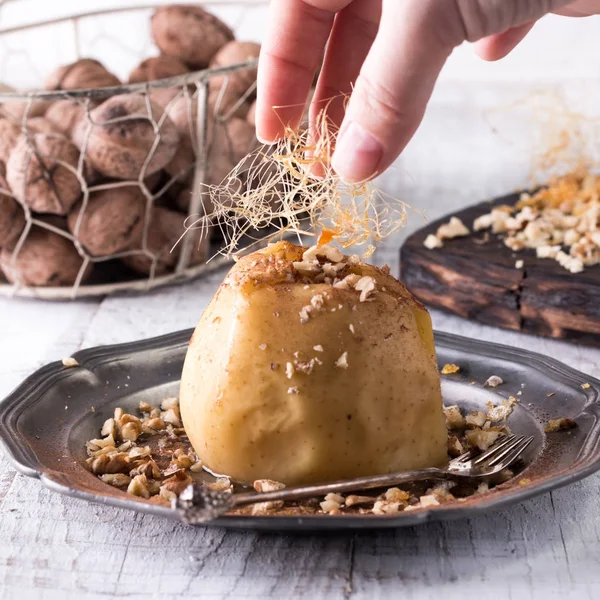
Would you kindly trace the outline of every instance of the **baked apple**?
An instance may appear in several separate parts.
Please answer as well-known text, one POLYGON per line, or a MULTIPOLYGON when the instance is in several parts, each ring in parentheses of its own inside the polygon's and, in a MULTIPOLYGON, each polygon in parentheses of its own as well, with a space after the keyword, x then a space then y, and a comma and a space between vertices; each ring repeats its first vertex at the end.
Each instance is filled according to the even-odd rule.
POLYGON ((183 423, 195 451, 209 469, 244 483, 266 478, 289 484, 320 482, 442 465, 447 459, 447 435, 430 318, 425 308, 385 269, 378 269, 329 245, 307 248, 281 242, 239 259, 204 312, 190 342, 182 374, 180 404, 183 423))

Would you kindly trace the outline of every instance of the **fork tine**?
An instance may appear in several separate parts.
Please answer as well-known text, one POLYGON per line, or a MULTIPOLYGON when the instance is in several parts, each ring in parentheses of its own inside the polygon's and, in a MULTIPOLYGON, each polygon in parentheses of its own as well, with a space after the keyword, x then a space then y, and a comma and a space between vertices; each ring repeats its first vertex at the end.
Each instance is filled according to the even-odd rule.
POLYGON ((521 435, 518 443, 510 448, 505 450, 498 455, 493 457, 487 464, 488 467, 493 467, 503 462, 504 468, 507 467, 518 458, 521 453, 531 444, 534 439, 534 437, 525 438, 521 435))
POLYGON ((473 461, 473 465, 478 465, 485 461, 514 442, 517 436, 513 434, 505 437, 491 446, 487 451, 480 455, 473 461))

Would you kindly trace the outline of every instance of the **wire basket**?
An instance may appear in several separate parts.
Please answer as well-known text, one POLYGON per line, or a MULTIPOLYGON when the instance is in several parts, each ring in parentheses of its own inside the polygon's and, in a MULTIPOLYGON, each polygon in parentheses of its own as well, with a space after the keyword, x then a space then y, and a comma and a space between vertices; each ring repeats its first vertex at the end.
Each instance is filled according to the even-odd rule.
MULTIPOLYGON (((218 225, 189 230, 174 244, 187 223, 207 214, 205 186, 220 183, 235 164, 257 145, 252 126, 245 118, 255 92, 255 59, 223 67, 206 69, 153 81, 88 89, 20 92, 0 91, 2 128, 19 139, 4 158, 0 131, 0 159, 6 158, 5 177, 0 178, 0 203, 12 203, 18 235, 0 252, 0 294, 51 299, 81 298, 127 291, 143 292, 164 285, 188 281, 228 264, 230 258, 218 254, 222 246, 218 225), (239 90, 239 81, 249 81, 247 88, 239 90), (236 94, 229 93, 234 81, 238 87, 236 94), (54 107, 51 120, 48 107, 54 107)), ((157 4, 115 9, 58 18, 47 22, 0 30, 0 52, 5 54, 0 71, 15 72, 8 59, 15 55, 34 67, 26 52, 20 52, 14 41, 32 36, 47 38, 71 30, 72 61, 91 55, 100 40, 105 45, 112 35, 104 30, 113 19, 148 17, 153 9, 168 3, 157 4)), ((234 2, 204 3, 205 10, 224 9, 237 16, 238 25, 245 22, 250 11, 263 9, 265 2, 234 2)), ((149 55, 150 35, 136 56, 130 45, 123 52, 129 64, 149 55)), ((268 231, 262 230, 258 239, 250 234, 242 249, 259 245, 268 231)), ((54 66, 68 62, 61 55, 54 66)), ((123 46, 119 39, 115 50, 123 46)))

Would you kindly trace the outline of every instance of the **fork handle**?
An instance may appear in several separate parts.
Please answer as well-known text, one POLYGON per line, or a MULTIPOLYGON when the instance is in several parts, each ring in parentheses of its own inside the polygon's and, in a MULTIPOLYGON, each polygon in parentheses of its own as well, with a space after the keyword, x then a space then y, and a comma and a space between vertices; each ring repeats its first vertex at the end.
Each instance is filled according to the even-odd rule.
POLYGON ((324 496, 330 493, 335 493, 355 491, 386 487, 430 479, 446 479, 450 476, 447 471, 436 468, 429 468, 420 470, 395 473, 383 475, 363 477, 323 484, 298 486, 289 487, 284 489, 266 492, 245 492, 234 494, 232 499, 234 507, 261 502, 278 501, 290 501, 309 498, 317 496, 324 496))

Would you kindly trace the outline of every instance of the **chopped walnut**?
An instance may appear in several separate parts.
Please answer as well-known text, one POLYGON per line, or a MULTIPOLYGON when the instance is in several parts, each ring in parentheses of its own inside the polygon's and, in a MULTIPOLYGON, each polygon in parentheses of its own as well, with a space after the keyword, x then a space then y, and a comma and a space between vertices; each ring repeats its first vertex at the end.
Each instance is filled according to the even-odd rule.
POLYGON ((449 436, 447 446, 448 452, 451 457, 455 458, 459 456, 465 452, 464 448, 461 442, 457 436, 449 436))
POLYGON ((433 494, 432 495, 428 495, 422 496, 420 498, 419 504, 421 508, 431 507, 432 506, 436 506, 440 504, 440 502, 437 496, 433 494))
POLYGON ((369 276, 363 276, 354 285, 354 289, 361 292, 359 300, 361 302, 365 302, 368 298, 371 293, 375 290, 375 281, 373 277, 369 276))
POLYGON ((454 374, 460 371, 460 367, 454 364, 446 364, 442 367, 441 372, 443 375, 454 374))
POLYGON ((351 289, 355 289, 355 286, 360 279, 361 279, 360 275, 352 273, 348 275, 342 279, 333 283, 333 287, 339 289, 347 290, 351 289))
POLYGON ((78 361, 74 358, 72 357, 62 358, 62 363, 65 367, 70 368, 78 367, 79 365, 78 361))
POLYGON ((317 352, 323 352, 323 346, 321 345, 317 345, 313 347, 313 350, 317 352))
POLYGON ((463 237, 469 235, 470 231, 459 218, 453 216, 448 223, 440 226, 437 231, 436 235, 440 240, 451 239, 458 237, 463 237))
POLYGON ((498 387, 504 383, 502 379, 499 376, 493 375, 488 378, 484 384, 484 386, 494 388, 498 387))
POLYGON ((554 419, 549 421, 544 428, 544 431, 548 433, 553 432, 564 431, 572 429, 578 426, 577 425, 576 421, 570 418, 562 417, 564 418, 554 419))
POLYGON ((466 431, 466 438, 467 442, 471 448, 477 448, 482 451, 486 450, 495 443, 498 438, 502 435, 500 432, 476 428, 466 431))
POLYGON ((375 500, 372 496, 348 495, 345 500, 345 506, 350 507, 360 505, 370 504, 374 504, 375 500))
POLYGON ((401 502, 392 502, 384 500, 377 500, 374 504, 372 511, 373 514, 377 515, 394 514, 400 512, 401 508, 401 502))
POLYGON ((435 235, 429 234, 424 240, 423 244, 426 248, 430 250, 444 247, 441 239, 435 235))
POLYGON ((386 501, 391 502, 408 502, 410 499, 410 494, 407 492, 396 487, 394 487, 387 490, 384 495, 386 501))
POLYGON ((296 395, 300 392, 299 391, 297 386, 292 386, 288 388, 287 393, 291 395, 296 395))
POLYGON ((512 412, 512 406, 505 404, 503 405, 494 406, 488 410, 487 419, 492 422, 497 422, 505 420, 512 412))
POLYGON ((331 514, 338 514, 341 508, 345 501, 344 497, 339 494, 334 493, 330 493, 325 496, 324 501, 320 502, 321 511, 331 514))
POLYGON ((104 482, 109 484, 115 487, 128 487, 131 481, 131 477, 127 475, 120 473, 116 473, 114 474, 105 474, 100 476, 100 479, 104 482))
POLYGON ((482 427, 485 423, 487 419, 487 415, 482 411, 473 411, 468 414, 465 419, 467 427, 471 428, 478 427, 482 427))
POLYGON ((146 475, 138 475, 132 479, 127 489, 127 493, 135 496, 140 497, 147 499, 150 498, 150 492, 148 488, 148 481, 146 475))
POLYGON ((286 368, 285 373, 287 378, 290 379, 293 377, 295 371, 294 366, 291 362, 287 362, 286 364, 286 368))
POLYGON ((181 422, 179 412, 177 409, 177 413, 174 408, 170 408, 162 413, 162 418, 164 422, 172 425, 176 427, 181 427, 181 422))
POLYGON ((583 383, 582 385, 581 383, 581 388, 585 390, 590 389, 591 385, 588 383, 583 383))
POLYGON ((346 369, 349 367, 348 360, 348 352, 346 351, 338 358, 335 364, 336 367, 346 369))
POLYGON ((170 477, 163 481, 160 487, 161 490, 164 489, 178 495, 189 486, 192 481, 191 477, 182 470, 179 470, 170 477))
POLYGON ((460 409, 456 404, 452 406, 444 407, 444 413, 446 420, 446 425, 448 429, 464 429, 466 426, 466 422, 464 417, 460 409))

